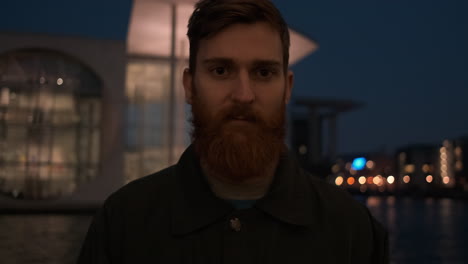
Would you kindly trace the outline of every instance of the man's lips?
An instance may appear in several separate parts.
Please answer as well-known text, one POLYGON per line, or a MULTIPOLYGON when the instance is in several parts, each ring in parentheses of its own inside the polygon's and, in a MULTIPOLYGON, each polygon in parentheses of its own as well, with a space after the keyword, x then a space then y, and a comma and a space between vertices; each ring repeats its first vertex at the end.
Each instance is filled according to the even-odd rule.
POLYGON ((249 118, 242 116, 239 116, 235 117, 229 118, 229 121, 235 121, 242 122, 255 123, 255 120, 253 118, 249 118))
POLYGON ((241 120, 246 121, 246 118, 243 116, 235 116, 237 117, 233 117, 232 119, 237 120, 241 120))

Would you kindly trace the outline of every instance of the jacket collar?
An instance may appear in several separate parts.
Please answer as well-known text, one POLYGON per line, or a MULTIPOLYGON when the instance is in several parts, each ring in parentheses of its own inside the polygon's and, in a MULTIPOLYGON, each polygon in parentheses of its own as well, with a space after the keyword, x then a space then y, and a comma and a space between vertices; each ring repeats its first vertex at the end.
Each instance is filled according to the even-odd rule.
MULTIPOLYGON (((235 210, 229 203, 215 196, 211 190, 203 174, 198 157, 195 153, 193 146, 189 146, 182 155, 179 161, 175 166, 175 176, 176 187, 172 201, 172 230, 174 234, 183 235, 202 228, 223 218, 235 210)), ((291 224, 301 226, 310 226, 316 219, 313 214, 317 205, 316 199, 312 192, 311 184, 307 177, 290 154, 284 154, 280 158, 271 187, 265 196, 256 202, 255 207, 263 211, 273 217, 281 221, 291 224)))

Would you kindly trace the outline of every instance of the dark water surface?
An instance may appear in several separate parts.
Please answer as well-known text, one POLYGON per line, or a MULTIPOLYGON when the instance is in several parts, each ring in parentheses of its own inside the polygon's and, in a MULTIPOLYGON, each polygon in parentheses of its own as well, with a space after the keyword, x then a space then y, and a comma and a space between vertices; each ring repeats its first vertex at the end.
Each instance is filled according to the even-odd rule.
POLYGON ((68 264, 75 263, 80 247, 92 218, 92 216, 80 215, 35 215, 0 215, 0 263, 5 264, 68 264))
POLYGON ((371 197, 367 200, 367 205, 372 213, 389 231, 391 263, 401 264, 418 263, 430 264, 434 263, 453 264, 468 264, 468 201, 464 200, 455 200, 446 198, 440 199, 427 198, 425 199, 416 199, 408 198, 396 199, 392 197, 381 198, 371 197))
MULTIPOLYGON (((396 199, 392 197, 370 197, 367 201, 367 205, 376 218, 390 231, 391 263, 404 264, 422 263, 427 264, 436 263, 451 264, 468 263, 468 201, 444 199, 414 199, 408 198, 396 199)), ((91 220, 91 216, 81 215, 39 215, 0 215, 0 264, 36 264, 40 263, 55 264, 69 264, 74 263, 79 251, 81 244, 91 220)))

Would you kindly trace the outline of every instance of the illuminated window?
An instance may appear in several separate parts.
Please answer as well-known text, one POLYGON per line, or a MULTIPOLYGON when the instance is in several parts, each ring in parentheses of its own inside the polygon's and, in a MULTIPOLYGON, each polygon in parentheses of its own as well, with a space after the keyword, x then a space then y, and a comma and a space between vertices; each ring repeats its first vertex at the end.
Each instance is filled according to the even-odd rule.
POLYGON ((45 199, 56 198, 72 193, 77 186, 92 179, 98 175, 100 148, 101 99, 101 82, 88 68, 71 58, 59 53, 42 50, 21 50, 0 55, 0 191, 5 195, 16 198, 33 199, 45 199))
POLYGON ((344 180, 342 176, 338 176, 335 180, 335 183, 337 186, 341 186, 343 184, 344 180))
POLYGON ((430 171, 430 166, 428 164, 424 164, 422 167, 422 171, 425 173, 429 173, 430 171))
POLYGON ((403 178, 403 182, 405 183, 409 183, 411 179, 409 175, 405 175, 403 178))
POLYGON ((406 159, 406 153, 405 152, 401 152, 399 155, 399 158, 400 162, 404 163, 406 159))
POLYGON ((383 177, 381 175, 377 175, 377 176, 373 178, 373 183, 378 186, 382 186, 383 184, 383 177))
POLYGON ((428 183, 432 183, 433 179, 433 176, 432 175, 428 175, 426 176, 426 180, 428 183))
MULTIPOLYGON (((180 155, 189 143, 187 124, 187 108, 184 101, 183 89, 177 81, 178 86, 174 87, 174 97, 172 103, 170 94, 171 86, 170 80, 171 72, 171 66, 170 59, 163 59, 141 58, 129 58, 127 66, 126 91, 127 104, 126 111, 126 126, 125 177, 125 181, 128 182, 164 168, 175 162, 172 158, 180 155)), ((181 74, 185 60, 177 68, 181 74)))
POLYGON ((345 166, 346 170, 351 170, 351 164, 352 166, 351 162, 347 162, 345 166))
POLYGON ((364 176, 359 177, 359 180, 358 180, 361 185, 366 183, 366 177, 364 176))
POLYGON ((451 146, 451 144, 449 140, 444 140, 443 142, 443 146, 447 148, 451 146))
POLYGON ((462 148, 460 147, 456 147, 455 149, 455 153, 458 158, 460 158, 462 155, 462 148))
POLYGON ((372 160, 368 160, 370 161, 367 161, 366 166, 368 169, 373 169, 375 164, 372 160))
POLYGON ((448 184, 450 182, 450 178, 446 176, 444 177, 443 178, 443 182, 444 184, 448 184))
POLYGON ((406 165, 404 169, 406 173, 413 173, 415 170, 415 166, 413 164, 410 164, 406 165))

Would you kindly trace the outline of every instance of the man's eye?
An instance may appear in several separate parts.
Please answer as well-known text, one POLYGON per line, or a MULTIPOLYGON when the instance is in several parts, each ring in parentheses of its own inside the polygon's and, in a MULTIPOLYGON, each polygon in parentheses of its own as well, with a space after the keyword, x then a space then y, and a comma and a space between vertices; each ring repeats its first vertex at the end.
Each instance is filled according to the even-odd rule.
POLYGON ((258 77, 263 78, 263 79, 270 78, 274 73, 275 72, 269 69, 264 68, 262 69, 258 69, 257 72, 258 77))
POLYGON ((213 69, 212 68, 212 73, 216 76, 224 76, 228 74, 226 73, 228 73, 226 68, 224 67, 217 67, 213 69))
POLYGON ((263 69, 259 71, 259 73, 262 77, 266 77, 270 75, 271 73, 271 71, 264 69, 263 69))

